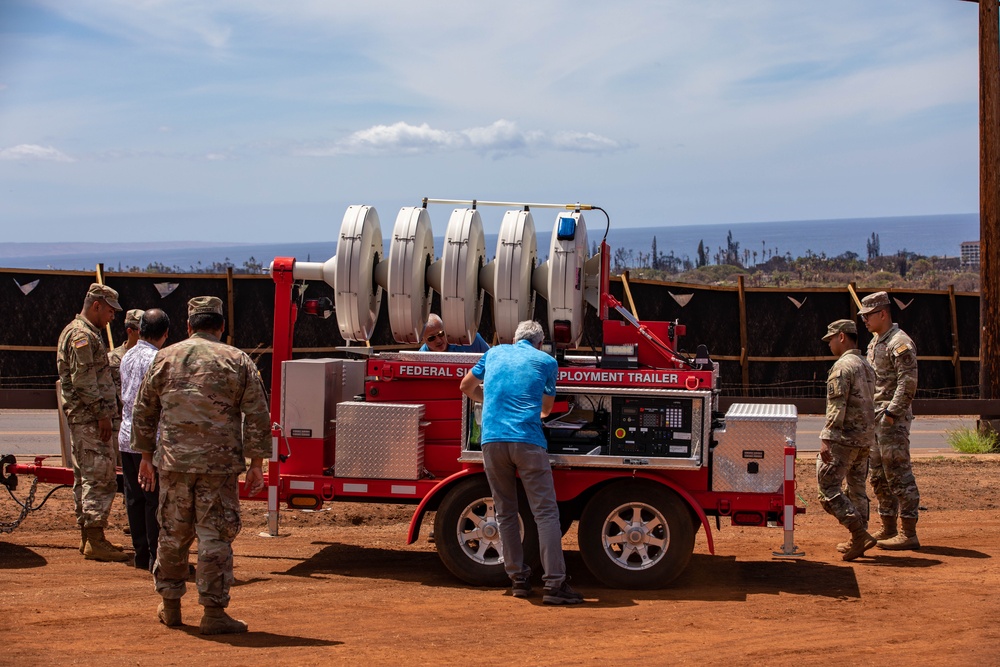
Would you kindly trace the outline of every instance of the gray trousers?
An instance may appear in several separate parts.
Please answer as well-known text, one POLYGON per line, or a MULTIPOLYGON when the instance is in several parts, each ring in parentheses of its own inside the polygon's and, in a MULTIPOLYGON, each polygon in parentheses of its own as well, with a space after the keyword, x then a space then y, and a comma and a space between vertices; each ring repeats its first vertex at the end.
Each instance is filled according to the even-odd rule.
POLYGON ((516 479, 520 476, 538 532, 541 561, 544 571, 543 580, 546 587, 558 588, 566 578, 565 562, 562 549, 562 536, 553 480, 547 452, 544 448, 532 444, 512 442, 491 442, 483 445, 484 465, 494 502, 500 531, 505 570, 510 578, 530 575, 530 568, 525 566, 518 519, 518 501, 516 479))

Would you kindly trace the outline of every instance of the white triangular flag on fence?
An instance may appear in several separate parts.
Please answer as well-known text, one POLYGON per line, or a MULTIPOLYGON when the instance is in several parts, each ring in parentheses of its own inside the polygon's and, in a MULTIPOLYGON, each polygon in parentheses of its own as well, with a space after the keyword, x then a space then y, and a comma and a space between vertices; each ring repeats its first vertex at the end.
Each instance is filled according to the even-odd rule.
POLYGON ((893 296, 893 299, 900 310, 904 310, 910 305, 911 305, 914 299, 911 300, 904 305, 901 300, 893 296))
POLYGON ((164 298, 173 292, 179 285, 179 283, 154 283, 154 286, 160 295, 161 298, 164 298))
POLYGON ((23 285, 19 283, 14 279, 15 284, 17 284, 20 290, 25 295, 29 294, 39 283, 41 279, 37 279, 23 285))
POLYGON ((802 307, 806 301, 808 297, 802 298, 804 299, 800 302, 794 298, 790 296, 786 297, 795 305, 797 309, 802 307))
POLYGON ((686 306, 694 296, 693 292, 689 294, 678 295, 668 291, 671 297, 682 307, 686 306))

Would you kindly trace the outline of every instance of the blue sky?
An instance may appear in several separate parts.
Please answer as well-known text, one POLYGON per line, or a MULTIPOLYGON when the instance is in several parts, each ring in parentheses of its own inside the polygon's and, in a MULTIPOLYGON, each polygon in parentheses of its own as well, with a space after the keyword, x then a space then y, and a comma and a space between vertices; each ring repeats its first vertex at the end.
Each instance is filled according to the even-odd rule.
MULTIPOLYGON (((594 203, 608 210, 616 227, 961 213, 978 210, 978 6, 956 0, 839 0, 832 2, 685 0, 594 2, 590 0, 492 3, 229 0, 5 0, 0 6, 0 214, 6 241, 211 241, 260 242, 334 240, 348 204, 374 204, 387 234, 400 206, 418 204, 421 197, 594 203)), ((431 209, 435 234, 443 234, 450 208, 431 209)), ((497 231, 503 210, 483 210, 487 233, 497 231)))

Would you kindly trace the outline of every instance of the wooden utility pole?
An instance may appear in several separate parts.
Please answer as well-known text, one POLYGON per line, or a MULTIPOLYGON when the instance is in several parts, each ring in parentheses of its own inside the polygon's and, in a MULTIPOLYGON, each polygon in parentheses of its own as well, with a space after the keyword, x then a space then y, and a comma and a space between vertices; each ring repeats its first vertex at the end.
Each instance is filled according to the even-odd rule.
MULTIPOLYGON (((979 5, 980 99, 980 327, 980 399, 1000 399, 1000 306, 1000 124, 1000 26, 997 0, 983 0, 979 5)), ((999 419, 1000 415, 981 415, 982 420, 999 419)))

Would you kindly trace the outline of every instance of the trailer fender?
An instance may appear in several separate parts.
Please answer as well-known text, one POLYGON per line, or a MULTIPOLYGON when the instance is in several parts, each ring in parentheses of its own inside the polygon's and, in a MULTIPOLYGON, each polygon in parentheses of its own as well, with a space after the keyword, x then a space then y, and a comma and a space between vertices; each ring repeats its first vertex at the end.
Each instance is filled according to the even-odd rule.
POLYGON ((407 545, 412 544, 418 539, 422 519, 429 505, 437 502, 444 493, 458 481, 472 475, 482 475, 483 471, 479 469, 463 469, 443 479, 431 489, 418 505, 411 519, 407 537, 407 545))
POLYGON ((714 548, 714 541, 709 522, 704 511, 692 496, 682 487, 672 481, 665 478, 636 471, 632 477, 649 480, 666 486, 679 495, 695 513, 699 519, 705 531, 708 550, 710 554, 715 555, 714 548))

